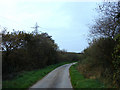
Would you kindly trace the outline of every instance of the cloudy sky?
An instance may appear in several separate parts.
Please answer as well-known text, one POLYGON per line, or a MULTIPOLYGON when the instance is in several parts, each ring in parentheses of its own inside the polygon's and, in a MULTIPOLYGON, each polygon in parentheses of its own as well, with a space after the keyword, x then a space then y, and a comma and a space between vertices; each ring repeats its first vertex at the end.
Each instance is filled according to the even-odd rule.
POLYGON ((50 35, 51 35, 60 48, 60 49, 64 49, 70 52, 80 52, 85 49, 88 45, 88 41, 87 41, 89 30, 88 25, 93 23, 94 18, 98 17, 97 16, 97 11, 96 13, 95 9, 98 5, 98 2, 93 1, 89 2, 88 1, 84 2, 78 1, 72 2, 74 1, 50 1, 32 0, 0 0, 0 28, 5 27, 9 28, 8 29, 8 31, 12 31, 12 29, 26 31, 26 32, 30 32, 34 30, 30 27, 33 27, 37 21, 38 25, 42 28, 39 28, 39 31, 46 32, 50 35))

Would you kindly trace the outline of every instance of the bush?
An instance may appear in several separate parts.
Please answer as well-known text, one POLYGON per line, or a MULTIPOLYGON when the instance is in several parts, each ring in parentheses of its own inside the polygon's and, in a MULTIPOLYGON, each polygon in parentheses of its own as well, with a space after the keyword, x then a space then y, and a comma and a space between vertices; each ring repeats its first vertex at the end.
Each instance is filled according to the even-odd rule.
POLYGON ((49 65, 54 64, 61 62, 67 61, 68 62, 77 61, 79 58, 79 54, 74 53, 70 53, 63 51, 59 50, 57 45, 51 37, 46 33, 37 34, 31 33, 27 33, 19 31, 15 31, 11 33, 7 32, 2 34, 3 38, 2 47, 3 51, 2 58, 3 62, 2 60, 3 79, 7 79, 12 76, 13 77, 18 73, 24 71, 39 69, 43 68, 49 65))
POLYGON ((115 42, 112 38, 98 38, 100 39, 95 39, 91 42, 89 47, 88 48, 84 50, 84 52, 82 56, 83 60, 79 62, 79 71, 81 71, 85 76, 89 78, 93 76, 95 76, 97 78, 106 78, 106 81, 111 81, 112 83, 113 79, 112 77, 113 75, 113 68, 114 70, 113 66, 114 68, 112 61, 113 63, 112 54, 114 50, 115 42))
POLYGON ((113 56, 113 62, 114 68, 113 79, 113 83, 116 87, 120 87, 120 34, 119 34, 114 38, 116 42, 116 45, 114 49, 113 56))
POLYGON ((39 69, 45 67, 45 66, 57 63, 57 51, 58 47, 55 43, 54 40, 52 40, 51 36, 50 36, 46 33, 37 34, 35 35, 31 33, 30 34, 19 31, 18 32, 14 32, 5 34, 3 32, 3 39, 2 46, 3 52, 2 57, 3 63, 2 61, 3 76, 7 75, 8 74, 14 73, 22 71, 27 70, 39 69))

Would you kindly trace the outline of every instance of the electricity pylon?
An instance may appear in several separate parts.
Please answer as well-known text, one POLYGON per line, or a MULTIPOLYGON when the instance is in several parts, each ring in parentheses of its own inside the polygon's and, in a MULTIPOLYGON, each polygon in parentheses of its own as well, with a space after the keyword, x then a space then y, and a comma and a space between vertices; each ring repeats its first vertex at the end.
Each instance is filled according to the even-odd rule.
POLYGON ((34 33, 37 34, 38 34, 38 30, 39 26, 38 27, 37 21, 34 27, 30 27, 33 28, 34 28, 34 33))

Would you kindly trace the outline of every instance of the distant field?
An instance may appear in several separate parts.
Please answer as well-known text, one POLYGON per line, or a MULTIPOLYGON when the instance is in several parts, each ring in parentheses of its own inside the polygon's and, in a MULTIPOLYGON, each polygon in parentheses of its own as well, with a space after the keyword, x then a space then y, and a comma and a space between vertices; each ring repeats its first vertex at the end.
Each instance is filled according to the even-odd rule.
POLYGON ((41 79, 50 72, 59 66, 64 65, 62 64, 66 64, 69 62, 63 62, 65 63, 54 64, 56 65, 51 65, 45 68, 38 70, 32 71, 28 71, 24 72, 19 75, 14 79, 12 80, 4 81, 2 82, 3 88, 28 88, 39 80, 41 79))
POLYGON ((73 88, 105 88, 105 87, 102 83, 97 80, 93 79, 89 79, 85 78, 81 73, 80 75, 80 71, 79 73, 77 69, 76 70, 77 64, 76 64, 72 66, 71 65, 70 71, 71 81, 73 88))

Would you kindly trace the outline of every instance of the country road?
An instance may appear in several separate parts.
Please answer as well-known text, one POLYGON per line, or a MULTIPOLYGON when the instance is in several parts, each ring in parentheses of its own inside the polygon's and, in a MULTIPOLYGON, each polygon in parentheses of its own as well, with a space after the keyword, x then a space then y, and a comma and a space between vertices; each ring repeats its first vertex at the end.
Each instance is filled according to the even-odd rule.
POLYGON ((70 64, 66 64, 59 67, 54 70, 47 75, 42 79, 32 86, 29 88, 72 88, 71 81, 70 83, 69 69, 72 64, 76 64, 74 63, 70 64))

